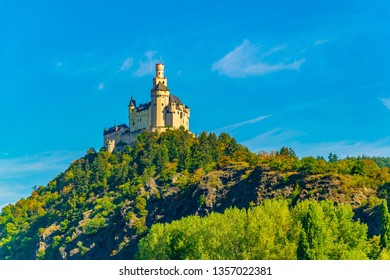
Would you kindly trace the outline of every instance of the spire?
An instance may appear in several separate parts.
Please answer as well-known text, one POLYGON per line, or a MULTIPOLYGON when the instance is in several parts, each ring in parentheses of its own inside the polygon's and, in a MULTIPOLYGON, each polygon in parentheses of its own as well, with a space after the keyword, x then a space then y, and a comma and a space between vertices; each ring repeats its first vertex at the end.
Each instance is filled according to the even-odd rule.
POLYGON ((136 107, 136 102, 133 96, 132 96, 130 100, 129 106, 133 106, 136 107))

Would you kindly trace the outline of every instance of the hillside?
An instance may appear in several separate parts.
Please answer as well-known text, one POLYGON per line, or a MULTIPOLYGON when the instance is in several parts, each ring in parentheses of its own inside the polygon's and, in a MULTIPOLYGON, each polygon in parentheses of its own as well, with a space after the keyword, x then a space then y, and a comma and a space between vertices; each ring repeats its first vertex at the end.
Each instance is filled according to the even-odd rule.
MULTIPOLYGON (((291 149, 283 148, 277 153, 252 153, 245 147, 236 143, 235 139, 224 133, 220 135, 202 133, 197 138, 182 129, 161 133, 143 132, 137 139, 134 147, 126 147, 124 151, 111 154, 104 149, 97 152, 91 148, 83 158, 74 161, 65 172, 61 173, 46 186, 35 189, 29 197, 3 208, 0 217, 0 259, 119 259, 148 258, 147 248, 141 247, 142 251, 138 253, 138 244, 141 238, 151 238, 157 229, 153 225, 174 222, 186 217, 191 224, 194 216, 204 220, 232 208, 245 209, 257 209, 276 199, 291 211, 291 222, 293 249, 297 249, 310 207, 321 209, 318 213, 332 213, 327 205, 336 205, 334 214, 340 212, 346 204, 351 214, 345 223, 361 232, 359 244, 360 252, 347 255, 352 258, 378 258, 384 234, 380 238, 383 216, 381 203, 389 198, 390 174, 385 159, 356 158, 338 159, 332 156, 328 162, 321 158, 307 157, 299 159, 291 149), (325 201, 326 205, 310 206, 306 201, 325 201), (375 162, 384 162, 381 167, 375 162)), ((185 258, 193 255, 168 255, 172 258, 185 258)), ((239 258, 245 258, 246 254, 241 254, 239 258)))

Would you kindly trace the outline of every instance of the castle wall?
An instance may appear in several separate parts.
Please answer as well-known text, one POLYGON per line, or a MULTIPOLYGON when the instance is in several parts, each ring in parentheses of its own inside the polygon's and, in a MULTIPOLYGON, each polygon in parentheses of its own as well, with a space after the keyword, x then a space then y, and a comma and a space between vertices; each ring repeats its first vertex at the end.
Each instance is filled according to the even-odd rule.
POLYGON ((126 126, 120 125, 122 126, 117 126, 113 127, 108 130, 105 130, 104 137, 104 145, 109 152, 111 152, 119 146, 124 145, 129 145, 130 143, 128 135, 130 134, 129 128, 126 126))
POLYGON ((134 110, 130 112, 130 132, 132 132, 145 129, 149 129, 151 125, 151 108, 148 109, 140 111, 134 110))
POLYGON ((152 98, 151 109, 152 110, 151 115, 151 126, 153 127, 162 128, 160 127, 165 127, 166 111, 167 107, 169 103, 169 91, 163 91, 157 90, 159 91, 152 91, 152 95, 151 93, 152 98))
POLYGON ((107 143, 111 140, 112 142, 112 139, 115 143, 119 143, 120 141, 122 132, 120 131, 115 132, 110 134, 104 135, 104 144, 106 147, 107 149, 107 143))

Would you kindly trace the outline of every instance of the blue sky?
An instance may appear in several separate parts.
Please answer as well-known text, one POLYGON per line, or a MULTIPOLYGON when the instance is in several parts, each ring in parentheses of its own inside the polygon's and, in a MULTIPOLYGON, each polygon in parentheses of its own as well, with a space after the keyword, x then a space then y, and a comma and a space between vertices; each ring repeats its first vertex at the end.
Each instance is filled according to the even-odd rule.
POLYGON ((155 64, 161 56, 165 66, 171 92, 192 108, 190 126, 193 132, 227 132, 254 151, 276 150, 283 146, 292 147, 299 156, 337 154, 342 157, 360 155, 390 156, 390 54, 390 1, 365 1, 361 0, 329 1, 298 0, 254 1, 147 1, 16 1, 0 0, 0 125, 2 129, 0 140, 0 207, 30 194, 34 185, 43 185, 92 147, 98 150, 102 145, 102 132, 104 128, 127 121, 127 105, 132 94, 138 102, 148 102, 155 64))

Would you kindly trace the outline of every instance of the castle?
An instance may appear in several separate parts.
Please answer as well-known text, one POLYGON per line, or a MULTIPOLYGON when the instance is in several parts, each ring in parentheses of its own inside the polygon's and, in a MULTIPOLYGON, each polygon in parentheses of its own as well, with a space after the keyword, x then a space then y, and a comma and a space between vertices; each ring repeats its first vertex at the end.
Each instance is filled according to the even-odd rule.
POLYGON ((135 100, 132 96, 128 105, 129 119, 129 125, 123 124, 109 128, 104 130, 104 145, 109 152, 123 150, 125 146, 133 144, 137 136, 144 130, 163 132, 169 129, 177 129, 181 127, 189 131, 190 108, 182 103, 178 97, 170 93, 168 86, 168 82, 164 75, 164 64, 158 63, 156 66, 156 75, 153 79, 153 86, 151 90, 151 101, 145 104, 140 104, 138 107, 135 100))

